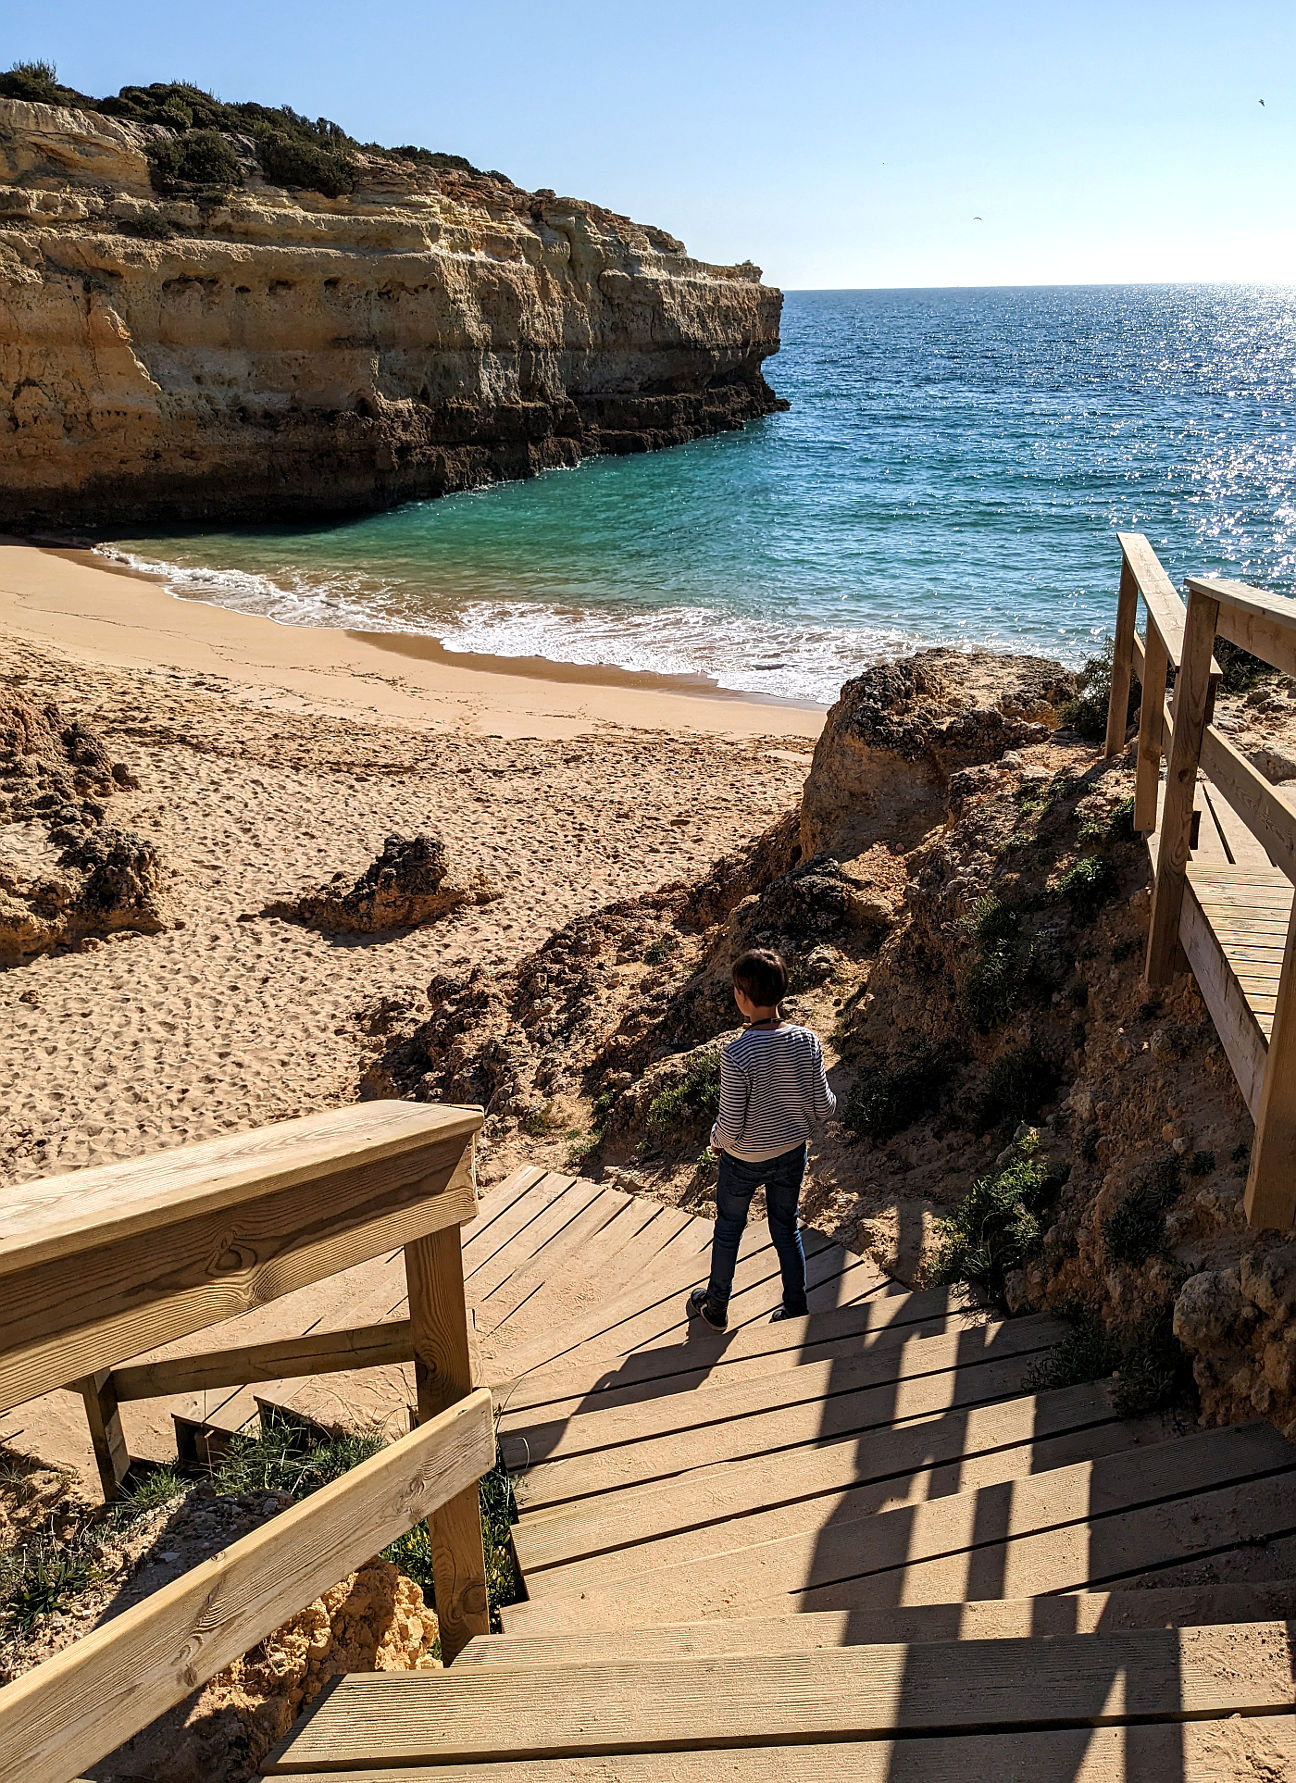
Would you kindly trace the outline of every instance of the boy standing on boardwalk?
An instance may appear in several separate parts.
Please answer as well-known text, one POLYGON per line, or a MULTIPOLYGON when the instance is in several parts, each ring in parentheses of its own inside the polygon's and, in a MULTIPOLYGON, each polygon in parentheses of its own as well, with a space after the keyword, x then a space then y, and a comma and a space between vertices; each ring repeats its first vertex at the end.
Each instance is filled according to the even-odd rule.
POLYGON ((787 967, 778 952, 761 948, 743 953, 733 965, 734 998, 748 1025, 722 1052, 719 1110, 710 1141, 719 1158, 716 1223, 708 1285, 691 1293, 687 1311, 718 1331, 724 1329, 741 1235, 755 1190, 764 1185, 771 1236, 781 1266, 783 1298, 774 1320, 807 1313, 805 1260, 798 1222, 798 1203, 811 1127, 835 1112, 836 1100, 826 1081, 820 1040, 810 1029, 782 1021, 778 1007, 787 990, 787 967))

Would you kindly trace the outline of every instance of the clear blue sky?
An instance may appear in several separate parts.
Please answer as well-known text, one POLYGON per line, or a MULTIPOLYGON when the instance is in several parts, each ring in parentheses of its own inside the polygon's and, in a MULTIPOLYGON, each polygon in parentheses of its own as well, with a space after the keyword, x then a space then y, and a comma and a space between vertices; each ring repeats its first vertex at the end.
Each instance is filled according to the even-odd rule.
POLYGON ((1291 0, 1086 0, 981 0, 802 0, 794 6, 759 0, 575 0, 547 5, 506 0, 388 0, 381 8, 353 0, 221 0, 217 5, 52 0, 10 15, 9 56, 54 59, 65 82, 95 94, 154 79, 191 79, 229 100, 252 98, 334 118, 358 137, 455 151, 528 185, 590 198, 672 230, 699 256, 722 262, 752 257, 784 288, 1217 279, 1296 279, 1296 4, 1291 0))

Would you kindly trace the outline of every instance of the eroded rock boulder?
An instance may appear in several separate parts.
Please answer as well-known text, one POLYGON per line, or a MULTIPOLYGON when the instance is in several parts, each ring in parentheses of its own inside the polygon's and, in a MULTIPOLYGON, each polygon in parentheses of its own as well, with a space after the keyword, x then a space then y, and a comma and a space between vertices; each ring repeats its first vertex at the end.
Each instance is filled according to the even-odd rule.
POLYGON ((347 890, 345 874, 339 872, 329 884, 293 900, 278 900, 267 906, 264 914, 295 920, 328 933, 372 934, 420 926, 468 904, 483 904, 501 896, 500 891, 480 876, 463 885, 447 883, 448 861, 443 841, 431 835, 404 836, 394 833, 385 838, 381 853, 347 890))
POLYGON ((945 801, 947 781, 956 770, 999 757, 1010 748, 1041 740, 1059 721, 1058 706, 1075 693, 1075 678, 1056 663, 1043 658, 938 649, 874 666, 844 685, 818 742, 802 800, 801 845, 806 857, 825 851, 847 861, 881 840, 898 850, 910 848, 933 825, 945 801))
POLYGON ((165 872, 155 847, 134 833, 111 825, 71 832, 51 871, 28 870, 23 863, 0 860, 0 963, 13 964, 54 949, 124 930, 147 934, 158 933, 169 925, 164 899, 165 872))
POLYGON ((138 784, 125 765, 113 762, 103 741, 92 728, 76 720, 67 720, 54 703, 39 703, 19 691, 0 692, 0 823, 78 819, 85 801, 102 817, 102 802, 120 788, 138 784))

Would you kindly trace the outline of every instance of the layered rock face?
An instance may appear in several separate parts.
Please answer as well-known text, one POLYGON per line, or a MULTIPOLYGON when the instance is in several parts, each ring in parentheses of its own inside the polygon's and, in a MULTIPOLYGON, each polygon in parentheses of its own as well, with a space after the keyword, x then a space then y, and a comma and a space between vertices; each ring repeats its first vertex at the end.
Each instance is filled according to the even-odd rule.
POLYGON ((341 200, 267 185, 250 144, 229 139, 245 162, 246 186, 210 201, 159 199, 150 186, 147 148, 167 132, 88 112, 0 99, 0 385, 8 398, 0 429, 0 525, 117 528, 150 521, 361 510, 571 464, 590 453, 643 451, 738 426, 779 406, 760 369, 777 347, 781 298, 751 265, 716 268, 691 259, 674 237, 589 204, 523 190, 498 177, 361 154, 357 190, 341 200))

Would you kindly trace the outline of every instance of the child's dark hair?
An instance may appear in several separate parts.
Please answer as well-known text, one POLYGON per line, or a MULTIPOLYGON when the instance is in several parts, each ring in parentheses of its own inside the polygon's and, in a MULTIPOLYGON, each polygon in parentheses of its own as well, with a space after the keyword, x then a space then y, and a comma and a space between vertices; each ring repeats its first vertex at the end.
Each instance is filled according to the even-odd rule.
POLYGON ((732 970, 733 984, 757 1007, 772 1007, 777 1005, 787 993, 788 975, 784 960, 779 953, 771 949, 755 949, 744 952, 735 960, 732 970))

